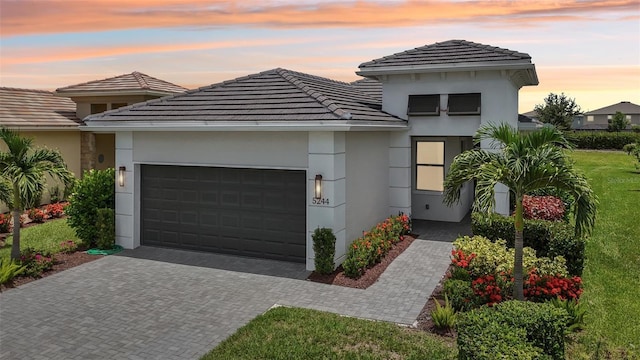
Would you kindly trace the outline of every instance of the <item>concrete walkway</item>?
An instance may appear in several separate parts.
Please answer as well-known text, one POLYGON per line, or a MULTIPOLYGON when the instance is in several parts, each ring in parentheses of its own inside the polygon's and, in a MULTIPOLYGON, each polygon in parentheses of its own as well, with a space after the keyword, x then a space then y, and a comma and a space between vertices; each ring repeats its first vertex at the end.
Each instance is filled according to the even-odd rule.
POLYGON ((451 244, 443 241, 417 240, 389 266, 378 282, 365 290, 353 289, 302 281, 306 273, 301 265, 262 260, 145 247, 125 252, 124 256, 109 256, 0 294, 0 359, 197 359, 252 319, 276 304, 316 309, 352 316, 412 325, 449 264, 451 244))

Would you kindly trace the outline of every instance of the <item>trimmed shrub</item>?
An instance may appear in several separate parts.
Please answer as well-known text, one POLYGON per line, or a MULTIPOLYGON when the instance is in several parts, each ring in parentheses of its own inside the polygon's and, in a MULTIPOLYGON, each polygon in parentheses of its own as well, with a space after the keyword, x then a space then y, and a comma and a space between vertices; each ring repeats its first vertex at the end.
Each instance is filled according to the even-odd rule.
POLYGON ((565 133, 566 138, 573 143, 579 149, 615 149, 620 150, 627 144, 640 141, 640 133, 634 132, 625 132, 615 133, 604 131, 581 131, 579 132, 573 132, 565 133))
POLYGON ((535 269, 528 272, 528 277, 525 281, 524 295, 531 301, 544 301, 558 298, 563 299, 569 299, 576 300, 582 295, 582 281, 580 277, 575 276, 571 278, 555 275, 539 275, 535 269))
POLYGON ((76 183, 72 194, 69 199, 69 205, 65 208, 65 212, 69 217, 67 221, 87 247, 91 247, 95 245, 99 234, 97 223, 97 209, 104 208, 115 209, 115 169, 111 168, 104 170, 92 170, 85 172, 83 178, 76 183))
POLYGON ((451 302, 451 305, 454 310, 458 312, 470 310, 473 306, 474 293, 471 287, 471 282, 467 281, 452 279, 448 279, 443 282, 443 292, 451 302))
MULTIPOLYGON (((575 236, 573 227, 569 224, 561 222, 552 222, 541 220, 524 220, 524 246, 533 248, 538 256, 553 258, 561 255, 566 261, 567 271, 572 275, 580 276, 583 270, 585 253, 585 239, 575 236)), ((511 248, 514 246, 515 236, 514 218, 495 214, 489 214, 474 212, 472 216, 472 230, 475 235, 483 236, 493 241, 500 239, 506 240, 506 245, 511 248)))
POLYGON ((105 250, 109 250, 114 248, 115 244, 115 210, 108 208, 101 208, 97 210, 96 227, 98 231, 98 235, 96 240, 96 244, 99 249, 105 250))
POLYGON ((402 240, 404 235, 410 231, 410 220, 408 216, 404 214, 396 216, 391 216, 384 221, 378 224, 368 232, 364 232, 363 236, 353 241, 349 248, 345 259, 342 265, 346 276, 353 278, 358 278, 370 267, 379 262, 388 252, 394 244, 402 240))
POLYGON ((460 315, 457 322, 459 359, 564 359, 564 333, 567 320, 567 312, 547 303, 537 303, 514 301, 508 301, 491 308, 483 307, 460 315))
POLYGON ((36 250, 32 248, 27 248, 21 252, 20 260, 21 264, 24 268, 24 275, 32 277, 41 277, 42 273, 47 271, 53 268, 54 262, 53 256, 48 253, 36 250))
POLYGON ((331 274, 335 268, 334 258, 335 256, 335 246, 336 238, 331 229, 329 228, 317 228, 312 236, 313 242, 313 247, 315 255, 314 264, 315 262, 315 271, 321 274, 331 274))

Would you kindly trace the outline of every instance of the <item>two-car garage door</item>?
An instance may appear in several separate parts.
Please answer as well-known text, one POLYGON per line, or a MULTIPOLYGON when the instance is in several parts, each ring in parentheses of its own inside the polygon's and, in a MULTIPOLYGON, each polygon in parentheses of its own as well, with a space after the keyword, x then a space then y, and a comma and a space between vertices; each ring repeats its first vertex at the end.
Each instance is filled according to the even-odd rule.
POLYGON ((141 165, 141 244, 145 245, 214 252, 298 262, 304 262, 306 255, 306 171, 290 170, 180 166, 150 165, 141 165))

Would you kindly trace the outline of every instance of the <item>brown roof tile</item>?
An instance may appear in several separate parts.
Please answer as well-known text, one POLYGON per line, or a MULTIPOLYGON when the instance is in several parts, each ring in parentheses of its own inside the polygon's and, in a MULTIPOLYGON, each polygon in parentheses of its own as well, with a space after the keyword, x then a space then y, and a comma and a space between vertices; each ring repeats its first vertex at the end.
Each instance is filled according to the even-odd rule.
POLYGON ((82 122, 76 116, 76 105, 70 98, 55 96, 53 92, 38 90, 7 88, 3 86, 0 90, 0 125, 12 128, 62 127, 78 127, 82 122))
POLYGON ((69 93, 88 92, 130 91, 150 91, 168 94, 181 93, 187 90, 187 89, 169 82, 155 78, 139 72, 133 72, 129 74, 125 74, 101 80, 96 80, 74 85, 63 87, 56 90, 56 93, 63 94, 69 93))
POLYGON ((382 85, 379 81, 367 78, 362 79, 349 83, 354 87, 364 93, 381 102, 382 100, 382 85))
POLYGON ((424 46, 387 56, 367 62, 363 63, 358 67, 362 70, 385 67, 399 67, 429 65, 440 65, 466 63, 497 62, 531 60, 528 54, 497 47, 481 44, 464 40, 450 40, 424 46))
POLYGON ((93 115, 87 119, 88 123, 92 121, 212 121, 230 122, 239 121, 324 121, 339 120, 353 122, 393 122, 404 123, 404 121, 381 111, 380 101, 359 90, 350 84, 311 75, 278 68, 193 90, 184 93, 153 100, 100 114, 93 115))

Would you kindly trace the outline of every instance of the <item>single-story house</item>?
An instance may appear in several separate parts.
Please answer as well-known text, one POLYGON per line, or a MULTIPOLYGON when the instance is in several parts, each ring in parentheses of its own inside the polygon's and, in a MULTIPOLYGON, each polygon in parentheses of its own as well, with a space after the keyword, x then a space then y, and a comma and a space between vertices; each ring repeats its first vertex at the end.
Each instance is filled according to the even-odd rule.
MULTIPOLYGON (((360 64, 357 73, 365 79, 351 84, 279 68, 86 117, 84 131, 115 136, 115 165, 119 172, 116 188, 116 242, 126 248, 150 245, 302 262, 312 270, 314 258, 311 233, 318 227, 331 227, 336 235, 336 262, 342 262, 351 241, 390 214, 408 213, 415 219, 459 222, 468 212, 473 200, 473 186, 470 182, 462 190, 460 204, 448 207, 443 204, 443 180, 455 155, 472 147, 472 137, 481 125, 496 121, 518 126, 518 92, 521 87, 539 83, 529 54, 462 40, 450 40, 413 49, 360 64)), ((500 184, 496 190, 496 211, 508 213, 508 189, 500 184)))

